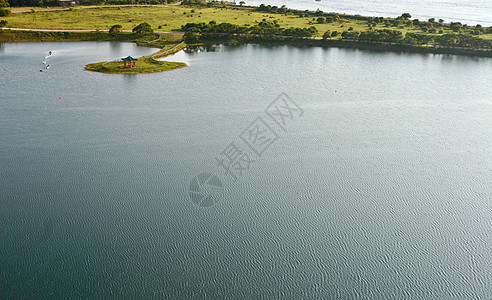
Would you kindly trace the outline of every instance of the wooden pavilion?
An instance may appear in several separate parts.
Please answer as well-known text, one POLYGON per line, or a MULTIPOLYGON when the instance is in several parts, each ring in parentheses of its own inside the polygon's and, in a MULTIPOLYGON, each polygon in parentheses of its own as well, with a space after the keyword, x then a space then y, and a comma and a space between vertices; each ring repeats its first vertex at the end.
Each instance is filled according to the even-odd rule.
POLYGON ((122 58, 120 59, 124 62, 124 66, 125 68, 128 67, 135 67, 135 62, 139 59, 133 58, 133 57, 129 55, 129 56, 122 58), (133 66, 132 64, 133 61, 133 66))

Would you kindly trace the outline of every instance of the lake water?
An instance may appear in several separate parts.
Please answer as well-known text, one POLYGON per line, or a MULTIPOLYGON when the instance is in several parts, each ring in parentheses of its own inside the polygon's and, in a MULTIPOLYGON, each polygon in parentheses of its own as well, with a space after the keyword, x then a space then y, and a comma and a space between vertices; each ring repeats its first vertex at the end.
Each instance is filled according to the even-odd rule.
POLYGON ((219 46, 179 53, 170 59, 187 62, 190 67, 163 73, 131 75, 90 73, 82 69, 86 63, 150 53, 154 49, 140 48, 131 44, 78 42, 0 44, 0 298, 65 299, 437 299, 491 299, 492 107, 492 60, 472 57, 281 46, 219 46), (204 207, 195 204, 189 196, 196 187, 189 184, 199 173, 210 173, 220 181, 220 186, 205 185, 217 203, 204 207), (236 181, 217 163, 231 152, 231 145, 238 147, 246 166, 236 181), (284 130, 264 111, 282 92, 292 115, 276 102, 286 117, 284 130), (39 72, 43 58, 49 50, 53 51, 48 72, 39 72), (272 130, 262 134, 262 145, 249 139, 259 127, 272 130), (269 145, 258 156, 252 149, 269 145))
POLYGON ((314 0, 289 0, 285 1, 275 0, 252 0, 244 2, 248 5, 252 5, 259 6, 261 3, 279 6, 285 5, 289 8, 305 10, 305 9, 314 10, 320 9, 325 12, 332 12, 373 16, 396 17, 406 12, 410 13, 412 17, 427 21, 430 18, 443 19, 447 22, 461 22, 464 24, 473 25, 480 24, 483 26, 492 26, 492 1, 488 0, 435 0, 431 1, 419 0, 353 0, 349 1, 337 0, 322 0, 318 2, 314 0))

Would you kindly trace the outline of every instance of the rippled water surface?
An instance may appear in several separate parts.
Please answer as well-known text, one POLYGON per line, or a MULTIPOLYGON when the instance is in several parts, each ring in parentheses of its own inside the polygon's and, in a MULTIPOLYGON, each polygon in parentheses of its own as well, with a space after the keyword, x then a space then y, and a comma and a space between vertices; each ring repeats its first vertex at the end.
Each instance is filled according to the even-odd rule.
POLYGON ((244 2, 248 5, 253 5, 258 6, 263 3, 280 7, 285 4, 288 8, 306 10, 304 9, 315 10, 319 9, 325 12, 332 12, 352 14, 357 14, 367 16, 374 16, 395 17, 399 16, 403 13, 410 13, 413 18, 418 18, 426 21, 430 18, 443 19, 447 22, 461 22, 464 24, 473 25, 480 24, 483 26, 492 26, 492 2, 489 0, 416 0, 352 0, 348 1, 338 0, 322 0, 318 1, 312 0, 252 0, 244 2))
POLYGON ((171 59, 188 62, 189 68, 154 74, 128 75, 91 73, 83 70, 85 63, 150 53, 154 50, 126 44, 84 43, 29 43, 0 45, 0 256, 0 298, 211 299, 491 299, 492 109, 492 60, 467 57, 315 48, 248 46, 217 46, 207 50, 180 52, 171 59), (204 171, 218 177, 224 190, 213 206, 201 207, 190 200, 189 187, 194 176, 204 171), (259 157, 250 150, 240 136, 259 116, 279 137, 259 157), (250 156, 251 164, 235 182, 216 162, 231 142, 250 156), (283 131, 264 111, 283 91, 303 110, 302 117, 295 113, 283 131), (49 72, 39 72, 42 58, 52 49, 49 72))

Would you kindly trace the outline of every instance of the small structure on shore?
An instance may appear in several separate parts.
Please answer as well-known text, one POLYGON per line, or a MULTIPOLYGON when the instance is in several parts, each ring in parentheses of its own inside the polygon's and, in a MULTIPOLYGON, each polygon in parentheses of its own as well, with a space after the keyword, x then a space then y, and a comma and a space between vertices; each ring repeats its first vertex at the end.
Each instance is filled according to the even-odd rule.
POLYGON ((57 6, 70 6, 79 5, 79 0, 58 0, 55 2, 59 5, 57 6))
POLYGON ((125 68, 130 67, 135 67, 135 61, 139 60, 135 58, 134 58, 129 55, 129 56, 122 58, 120 59, 124 62, 124 66, 125 68), (133 66, 132 64, 133 61, 133 66), (128 61, 128 65, 127 63, 128 61))

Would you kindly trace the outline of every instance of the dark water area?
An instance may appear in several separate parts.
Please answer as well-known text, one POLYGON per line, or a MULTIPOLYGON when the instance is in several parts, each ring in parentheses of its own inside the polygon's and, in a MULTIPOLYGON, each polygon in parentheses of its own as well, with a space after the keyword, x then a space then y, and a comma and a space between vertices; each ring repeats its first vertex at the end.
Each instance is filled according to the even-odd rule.
POLYGON ((414 299, 491 299, 491 287, 492 121, 492 60, 486 58, 283 46, 217 46, 180 52, 168 59, 187 62, 190 67, 161 73, 131 75, 91 73, 82 69, 87 63, 148 54, 154 50, 129 44, 80 42, 3 44, 0 48, 0 233, 0 299, 68 299, 414 299), (248 168, 226 170, 220 163, 232 156, 248 168), (53 51, 48 72, 38 72, 49 49, 53 51), (199 195, 215 195, 208 202, 199 195))

